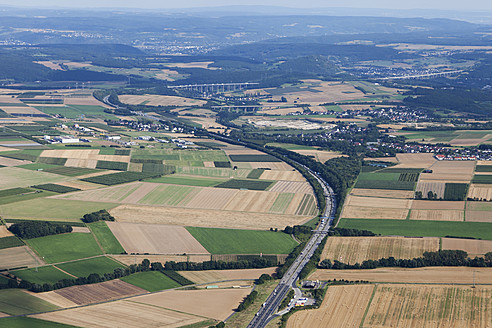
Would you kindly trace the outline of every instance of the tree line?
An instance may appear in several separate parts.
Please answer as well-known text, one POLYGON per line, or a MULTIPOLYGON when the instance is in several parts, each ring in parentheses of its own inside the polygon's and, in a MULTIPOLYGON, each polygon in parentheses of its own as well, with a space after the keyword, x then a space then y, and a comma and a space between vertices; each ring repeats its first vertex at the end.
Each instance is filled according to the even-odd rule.
POLYGON ((104 209, 102 210, 86 214, 83 216, 82 221, 85 223, 90 223, 100 221, 102 220, 107 221, 115 221, 115 219, 108 211, 104 209))
POLYGON ((436 266, 457 266, 480 267, 492 267, 492 252, 487 253, 482 257, 469 258, 467 252, 460 250, 441 250, 436 252, 424 252, 422 257, 411 259, 395 259, 394 257, 384 258, 377 260, 367 260, 360 263, 350 264, 341 262, 336 259, 333 263, 328 259, 324 260, 319 263, 318 268, 325 269, 373 269, 381 267, 393 267, 412 268, 436 266))
POLYGON ((56 224, 46 221, 25 221, 23 222, 15 223, 8 228, 8 230, 17 236, 23 239, 29 239, 41 237, 46 236, 72 232, 73 228, 69 225, 63 224, 56 224))

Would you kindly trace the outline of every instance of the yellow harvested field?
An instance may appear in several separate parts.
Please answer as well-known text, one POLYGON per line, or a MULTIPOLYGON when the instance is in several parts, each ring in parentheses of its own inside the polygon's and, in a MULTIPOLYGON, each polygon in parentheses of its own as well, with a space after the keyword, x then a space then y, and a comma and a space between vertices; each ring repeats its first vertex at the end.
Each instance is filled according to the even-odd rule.
POLYGON ((2 107, 2 111, 6 112, 8 114, 14 114, 33 115, 41 115, 45 114, 41 111, 35 108, 31 107, 23 107, 5 106, 7 107, 2 107))
POLYGON ((273 227, 283 228, 288 225, 292 226, 302 224, 312 218, 308 216, 286 215, 259 213, 252 214, 248 212, 241 212, 214 210, 165 207, 144 206, 132 205, 121 205, 109 211, 119 222, 147 223, 154 224, 163 224, 185 226, 208 227, 243 229, 264 230, 273 227))
POLYGON ((322 304, 319 309, 300 311, 291 316, 287 323, 287 328, 302 328, 306 327, 313 328, 323 328, 328 326, 335 327, 359 327, 364 315, 366 309, 370 301, 375 286, 371 285, 350 285, 346 286, 330 286, 327 290, 325 297, 322 304))
POLYGON ((0 228, 0 238, 12 236, 14 235, 9 231, 5 225, 1 225, 0 228))
POLYGON ((230 200, 234 198, 239 191, 239 190, 224 189, 218 188, 202 188, 186 205, 187 208, 203 208, 215 210, 219 210, 223 208, 228 204, 230 200))
POLYGON ((401 209, 393 208, 375 208, 356 206, 351 206, 345 205, 343 211, 341 215, 342 218, 349 218, 372 219, 391 219, 402 220, 407 219, 408 209, 400 208, 401 209))
POLYGON ((68 105, 81 105, 96 106, 100 106, 106 108, 111 108, 111 107, 102 102, 99 101, 91 96, 89 97, 72 97, 74 98, 69 97, 65 97, 64 99, 64 103, 68 105))
POLYGON ((263 269, 251 269, 229 270, 216 270, 194 271, 181 271, 178 273, 197 284, 208 283, 227 280, 253 280, 259 278, 262 274, 266 274, 271 275, 275 272, 275 268, 267 268, 263 269))
POLYGON ((467 198, 469 198, 481 200, 488 200, 488 201, 492 200, 492 185, 482 184, 471 184, 468 193, 467 198))
POLYGON ((107 222, 110 229, 127 253, 152 254, 209 254, 207 250, 183 227, 166 225, 144 224, 117 222, 107 222))
POLYGON ((18 247, 13 247, 4 249, 0 249, 0 270, 5 269, 10 269, 24 267, 34 267, 38 265, 43 265, 44 263, 29 247, 25 246, 18 247))
MULTIPOLYGON (((381 157, 377 158, 364 158, 365 161, 380 161, 394 163, 399 163, 398 159, 395 157, 381 157)), ((401 165, 397 167, 400 167, 404 164, 401 164, 401 165)))
POLYGON ((244 147, 235 145, 231 145, 223 149, 227 156, 228 155, 264 155, 266 154, 257 150, 251 149, 244 147))
POLYGON ((135 295, 146 294, 147 291, 118 279, 100 283, 85 285, 68 287, 54 291, 57 294, 78 305, 84 305, 102 302, 135 295))
POLYGON ((446 238, 442 238, 442 250, 462 250, 468 253, 469 257, 482 256, 488 252, 492 252, 492 241, 488 240, 476 240, 468 239, 446 238))
POLYGON ((73 226, 72 229, 73 229, 72 232, 83 233, 91 233, 91 230, 87 227, 77 226, 73 226))
POLYGON ((242 163, 234 162, 234 165, 236 165, 239 167, 240 164, 248 164, 248 168, 257 169, 263 168, 266 169, 284 171, 290 171, 294 169, 291 166, 284 162, 244 162, 242 163))
POLYGON ((0 146, 0 152, 9 151, 14 151, 19 149, 8 147, 0 146))
POLYGON ((148 193, 156 188, 158 184, 135 182, 133 183, 101 188, 100 189, 83 191, 67 194, 51 196, 51 198, 80 200, 102 202, 123 202, 132 203, 137 201, 148 193))
POLYGON ((36 293, 27 291, 25 291, 31 295, 39 298, 55 305, 61 308, 66 308, 75 307, 78 305, 77 304, 62 296, 58 294, 53 291, 38 293, 36 293))
POLYGON ((387 198, 408 199, 413 199, 414 194, 413 191, 395 190, 373 189, 369 189, 355 188, 351 190, 350 195, 358 196, 375 197, 387 198))
POLYGON ((122 328, 147 327, 166 327, 175 328, 193 324, 199 322, 204 321, 205 318, 150 305, 142 304, 127 300, 125 300, 64 310, 35 315, 33 317, 80 327, 93 328, 111 328, 115 327, 122 328))
POLYGON ((63 158, 84 159, 97 159, 97 156, 100 150, 96 149, 71 149, 67 150, 52 149, 48 150, 44 150, 39 157, 50 157, 63 158))
POLYGON ((487 222, 492 223, 492 211, 477 211, 467 210, 465 214, 465 221, 474 222, 487 222))
POLYGON ((471 179, 474 171, 475 165, 475 161, 438 161, 428 168, 434 172, 421 174, 420 180, 439 180, 458 181, 462 181, 469 182, 471 179))
POLYGON ((313 190, 311 186, 308 182, 304 182, 284 181, 277 181, 269 190, 269 192, 295 193, 298 194, 314 194, 313 190))
POLYGON ((111 255, 111 257, 122 263, 126 265, 137 264, 141 263, 144 259, 148 259, 151 263, 156 262, 164 263, 168 261, 181 262, 202 262, 211 260, 211 255, 155 255, 151 254, 141 255, 128 255, 118 254, 116 255, 111 255))
POLYGON ((241 302, 252 290, 248 288, 243 289, 220 289, 198 290, 172 290, 131 298, 131 300, 137 303, 141 303, 196 315, 223 321, 230 316, 241 302))
POLYGON ((441 327, 445 328, 466 327, 486 328, 492 326, 492 286, 479 286, 473 289, 468 286, 459 286, 405 285, 401 286, 389 285, 378 285, 363 323, 360 327, 441 327))
POLYGON ((442 221, 464 221, 464 210, 413 210, 412 208, 410 215, 410 220, 421 220, 442 221))
POLYGON ((215 166, 214 162, 210 161, 204 161, 203 163, 204 167, 214 168, 215 166))
POLYGON ((477 160, 477 165, 492 165, 492 161, 479 160, 478 162, 477 160))
POLYGON ((257 112, 261 114, 274 115, 286 115, 292 113, 300 112, 300 108, 296 107, 290 107, 284 108, 272 107, 274 108, 268 107, 263 107, 262 110, 261 110, 257 112))
POLYGON ((358 280, 364 280, 372 282, 405 283, 422 283, 453 284, 473 284, 473 272, 475 272, 475 282, 478 284, 492 284, 492 268, 453 267, 427 267, 423 268, 385 268, 362 270, 336 270, 318 269, 308 278, 314 280, 331 280, 335 279, 358 280))
POLYGON ((134 105, 139 105, 144 103, 149 106, 200 106, 205 105, 206 101, 189 98, 174 96, 150 95, 119 95, 119 100, 123 103, 134 105))
POLYGON ((387 198, 369 197, 363 197, 359 196, 349 195, 345 202, 346 206, 362 207, 379 208, 397 208, 410 209, 413 200, 409 199, 393 199, 389 202, 387 198))
POLYGON ((97 165, 97 160, 82 159, 68 158, 64 166, 71 167, 79 167, 86 168, 95 169, 97 165))
MULTIPOLYGON (((421 191, 422 193, 423 197, 427 197, 429 191, 431 191, 436 194, 438 198, 443 198, 444 196, 445 186, 445 182, 427 182, 419 181, 416 187, 416 191, 421 191)), ((421 178, 423 174, 421 174, 421 178)))
POLYGON ((435 201, 417 200, 413 200, 412 210, 464 210, 465 205, 465 201, 435 201))
POLYGON ((377 260, 381 258, 393 257, 397 259, 412 259, 416 257, 421 257, 425 251, 439 251, 439 238, 416 238, 394 237, 329 237, 323 250, 321 259, 328 259, 332 261, 337 260, 346 263, 354 264, 355 262, 361 263, 366 260, 377 260))
POLYGON ((404 153, 400 154, 395 155, 400 163, 401 164, 395 167, 418 168, 427 168, 433 165, 436 161, 432 153, 404 153))
POLYGON ((21 165, 33 163, 30 161, 24 160, 20 160, 4 157, 0 157, 0 165, 4 166, 8 166, 8 167, 21 165))
POLYGON ((301 182, 306 180, 305 179, 298 171, 292 170, 287 171, 271 170, 265 170, 260 177, 260 179, 271 180, 280 180, 293 181, 297 181, 301 182))
POLYGON ((93 189, 100 188, 100 185, 95 184, 84 181, 80 181, 77 180, 73 181, 68 181, 57 183, 57 184, 65 186, 79 189, 84 190, 89 190, 93 189))
POLYGON ((250 190, 241 190, 236 193, 235 197, 229 201, 229 203, 222 209, 230 211, 239 211, 260 212, 264 212, 269 210, 272 206, 280 193, 270 192, 266 192, 250 190))
POLYGON ((331 159, 340 157, 345 156, 337 152, 319 150, 315 150, 315 149, 311 150, 307 149, 309 150, 292 150, 295 152, 305 156, 313 156, 315 157, 313 158, 322 163, 324 163, 329 160, 331 159))
POLYGON ((63 70, 59 63, 57 63, 50 61, 35 61, 33 62, 44 66, 53 70, 63 70))
POLYGON ((214 63, 213 61, 205 61, 203 62, 196 62, 176 63, 165 63, 164 65, 168 67, 188 68, 198 68, 216 70, 221 68, 215 67, 210 67, 208 66, 214 63))

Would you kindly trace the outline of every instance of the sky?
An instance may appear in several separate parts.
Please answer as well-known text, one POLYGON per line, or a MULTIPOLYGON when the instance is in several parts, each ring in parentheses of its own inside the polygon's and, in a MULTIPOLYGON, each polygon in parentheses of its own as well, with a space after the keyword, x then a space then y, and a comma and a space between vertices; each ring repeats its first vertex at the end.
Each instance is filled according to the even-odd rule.
POLYGON ((492 10, 492 1, 488 0, 470 0, 466 1, 450 0, 414 0, 410 1, 396 0, 346 0, 342 1, 326 0, 222 0, 182 0, 178 1, 174 0, 92 0, 77 1, 55 0, 0 0, 0 5, 37 7, 92 8, 100 7, 121 8, 125 7, 146 9, 153 8, 180 8, 203 7, 225 6, 234 5, 261 5, 290 7, 317 8, 342 7, 345 8, 372 8, 395 9, 430 9, 453 10, 480 11, 485 10, 492 10))

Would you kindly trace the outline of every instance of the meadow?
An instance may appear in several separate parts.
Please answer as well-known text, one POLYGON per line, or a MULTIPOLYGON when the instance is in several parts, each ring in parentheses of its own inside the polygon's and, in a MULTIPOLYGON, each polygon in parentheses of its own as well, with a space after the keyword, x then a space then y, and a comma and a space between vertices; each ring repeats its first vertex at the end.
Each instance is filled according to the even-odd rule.
POLYGON ((119 280, 121 280, 146 290, 150 292, 154 292, 178 287, 182 286, 170 278, 160 272, 156 271, 149 271, 147 272, 143 272, 137 273, 124 277, 119 280))
POLYGON ((100 275, 107 273, 113 272, 114 269, 119 268, 124 268, 125 266, 108 257, 102 256, 89 259, 78 261, 69 262, 57 265, 61 269, 69 273, 78 277, 86 277, 92 273, 97 273, 100 275))
POLYGON ((211 254, 256 254, 260 253, 269 254, 288 254, 297 244, 290 236, 281 232, 261 231, 246 230, 226 229, 188 227, 186 228, 211 254))
POLYGON ((225 181, 224 179, 210 179, 197 177, 181 176, 176 176, 172 175, 170 176, 164 176, 159 178, 155 178, 146 180, 148 182, 158 183, 171 184, 190 186, 211 187, 221 183, 225 181))
POLYGON ((102 254, 101 250, 91 234, 85 233, 77 233, 74 232, 70 233, 42 237, 26 240, 26 243, 41 257, 48 263, 55 263, 85 258, 102 254))
POLYGON ((19 328, 35 327, 38 328, 76 328, 76 326, 68 325, 60 323, 39 319, 28 317, 8 317, 4 318, 0 318, 0 327, 19 328))
POLYGON ((63 279, 75 279, 71 276, 66 274, 52 266, 42 266, 42 267, 13 271, 12 273, 19 278, 28 281, 32 283, 43 285, 44 283, 48 283, 53 284, 63 279))
POLYGON ((107 225, 105 221, 100 221, 88 224, 89 227, 94 234, 97 240, 103 249, 105 254, 120 254, 125 252, 123 248, 119 242, 113 234, 107 225))
MULTIPOLYGON (((19 315, 31 313, 43 312, 50 311, 58 309, 58 307, 36 297, 28 294, 20 289, 7 289, 3 290, 0 290, 0 312, 1 312, 13 315, 19 315)), ((0 320, 0 325, 2 322, 0 318, 0 320)))

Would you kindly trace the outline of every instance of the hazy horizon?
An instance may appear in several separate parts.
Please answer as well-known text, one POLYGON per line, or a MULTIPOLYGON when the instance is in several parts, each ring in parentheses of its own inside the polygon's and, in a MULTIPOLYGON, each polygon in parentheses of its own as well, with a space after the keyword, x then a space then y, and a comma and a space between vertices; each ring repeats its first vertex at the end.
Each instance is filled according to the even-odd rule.
POLYGON ((194 0, 183 0, 179 2, 170 1, 143 0, 138 2, 126 0, 87 0, 83 2, 68 2, 60 0, 45 0, 41 5, 38 0, 18 1, 0 1, 0 5, 5 6, 20 7, 43 8, 78 8, 82 9, 105 8, 166 9, 181 9, 204 8, 239 5, 242 6, 276 6, 289 8, 342 8, 365 9, 414 10, 452 10, 475 11, 492 10, 492 2, 480 0, 474 0, 465 2, 437 0, 431 1, 418 0, 404 3, 386 0, 378 0, 372 1, 370 6, 366 1, 360 0, 348 0, 342 3, 336 1, 308 0, 301 3, 293 0, 258 0, 238 1, 214 0, 208 1, 205 5, 202 1, 194 0))

